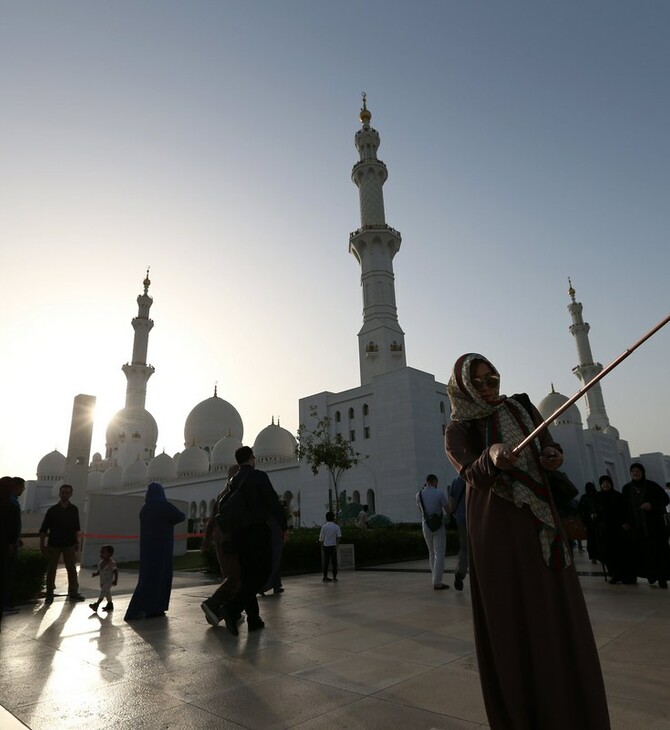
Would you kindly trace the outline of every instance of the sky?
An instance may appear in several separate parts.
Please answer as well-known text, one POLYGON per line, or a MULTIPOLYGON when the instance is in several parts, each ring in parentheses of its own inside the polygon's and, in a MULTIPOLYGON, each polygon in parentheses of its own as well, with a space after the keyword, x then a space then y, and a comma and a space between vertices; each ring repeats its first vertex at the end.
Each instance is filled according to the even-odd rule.
MULTIPOLYGON (((594 358, 606 366, 668 313, 670 152, 669 143, 670 5, 659 1, 430 1, 212 0, 76 1, 0 0, 0 265, 3 299, 0 321, 0 473, 34 478, 38 461, 53 448, 66 453, 73 398, 80 392, 97 396, 93 450, 104 454, 105 425, 126 400, 122 365, 131 359, 136 301, 149 265, 153 301, 148 360, 155 368, 145 403, 159 425, 157 452, 183 450, 183 425, 192 407, 217 392, 242 414, 247 444, 273 419, 294 433, 298 427, 298 398, 326 390, 337 392, 360 385, 356 336, 362 323, 360 268, 348 249, 348 234, 360 225, 358 191, 349 176, 358 156, 353 144, 364 90, 389 176, 384 189, 387 222, 404 236, 394 264, 399 322, 405 332, 408 364, 447 382, 455 359, 464 352, 481 351, 500 369, 504 392, 526 392, 538 403, 552 388, 569 396, 578 390, 576 348, 569 330, 568 276, 584 309, 594 358)), ((670 325, 655 335, 601 383, 610 421, 630 444, 631 454, 670 450, 668 429, 670 325)))

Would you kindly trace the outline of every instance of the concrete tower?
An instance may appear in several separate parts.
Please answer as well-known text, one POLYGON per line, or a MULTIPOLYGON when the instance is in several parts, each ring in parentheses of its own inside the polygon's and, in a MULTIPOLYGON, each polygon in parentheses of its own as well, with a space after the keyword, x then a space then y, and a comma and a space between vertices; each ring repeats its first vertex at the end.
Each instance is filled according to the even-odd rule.
POLYGON ((358 335, 361 385, 368 384, 378 375, 406 367, 404 334, 398 322, 394 284, 393 259, 401 245, 401 233, 386 224, 384 208, 383 186, 387 178, 387 166, 376 157, 380 141, 378 132, 370 126, 371 114, 366 107, 366 95, 363 93, 363 106, 360 113, 361 129, 355 134, 355 144, 360 156, 352 171, 352 179, 359 189, 361 227, 350 234, 349 251, 355 256, 361 267, 361 284, 363 292, 363 325, 358 335))
MULTIPOLYGON (((575 291, 569 278, 569 293, 571 300, 568 309, 571 315, 573 324, 569 328, 576 342, 579 365, 573 368, 573 372, 584 386, 596 376, 604 368, 600 363, 594 362, 588 336, 590 328, 589 324, 583 321, 582 313, 583 305, 575 300, 575 291)), ((600 383, 596 383, 584 396, 587 415, 586 419, 588 428, 597 431, 611 430, 610 423, 606 411, 600 383)))

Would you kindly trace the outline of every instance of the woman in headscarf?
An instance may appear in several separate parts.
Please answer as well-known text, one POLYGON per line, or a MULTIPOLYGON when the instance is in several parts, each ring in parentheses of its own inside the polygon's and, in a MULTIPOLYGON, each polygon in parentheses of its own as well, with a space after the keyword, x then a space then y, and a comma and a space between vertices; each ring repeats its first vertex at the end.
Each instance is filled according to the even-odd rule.
POLYGON ((471 352, 458 358, 448 385, 452 420, 446 431, 446 449, 449 459, 466 482, 473 618, 480 679, 490 727, 494 730, 603 730, 610 727, 603 680, 589 618, 569 548, 546 476, 562 464, 562 452, 546 430, 516 456, 512 450, 543 420, 525 393, 509 397, 499 394, 500 375, 484 356, 471 352))
POLYGON ((615 489, 612 478, 606 474, 599 478, 600 491, 596 495, 594 504, 599 550, 609 576, 609 583, 617 585, 624 583, 636 583, 635 575, 631 573, 630 543, 623 528, 625 520, 622 494, 615 489))
POLYGON ((665 491, 659 484, 646 478, 646 472, 642 463, 633 463, 630 468, 631 481, 623 486, 622 496, 625 514, 623 527, 631 538, 632 546, 633 575, 647 578, 648 582, 652 585, 658 581, 659 588, 667 589, 670 576, 670 552, 665 520, 665 514, 669 499, 665 491))
POLYGON ((185 520, 185 514, 168 502, 162 485, 154 482, 148 486, 144 504, 140 511, 140 565, 138 582, 124 617, 125 621, 163 616, 168 609, 172 585, 173 569, 174 525, 185 520))

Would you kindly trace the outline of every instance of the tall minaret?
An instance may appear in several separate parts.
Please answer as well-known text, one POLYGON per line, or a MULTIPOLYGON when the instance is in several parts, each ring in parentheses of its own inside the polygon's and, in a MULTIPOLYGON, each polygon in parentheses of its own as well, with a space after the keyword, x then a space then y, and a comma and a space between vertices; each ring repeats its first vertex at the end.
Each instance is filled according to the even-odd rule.
POLYGON ((146 363, 149 333, 153 327, 153 320, 148 317, 153 301, 152 297, 148 295, 148 290, 151 283, 149 277, 149 268, 143 282, 144 292, 137 297, 138 308, 138 315, 132 321, 132 325, 135 332, 133 347, 132 361, 123 365, 122 369, 127 379, 126 400, 125 407, 134 410, 141 410, 145 408, 147 382, 156 369, 146 363))
MULTIPOLYGON (((600 363, 594 362, 588 337, 590 326, 583 321, 582 313, 583 305, 575 300, 575 291, 569 278, 569 295, 572 303, 567 306, 573 322, 569 329, 576 342, 579 364, 573 368, 573 372, 584 386, 596 376, 604 368, 600 363)), ((600 383, 596 383, 585 395, 587 417, 586 418, 588 428, 597 431, 604 431, 611 428, 606 411, 600 383)))
POLYGON ((366 96, 364 92, 360 120, 363 127, 355 134, 355 144, 361 157, 352 169, 352 179, 359 189, 361 227, 350 235, 349 251, 355 256, 361 267, 361 284, 363 292, 363 325, 358 335, 361 385, 370 383, 375 376, 406 366, 404 334, 398 322, 394 284, 393 259, 401 245, 401 233, 386 224, 384 208, 383 186, 387 178, 387 166, 376 157, 380 141, 378 132, 370 126, 371 114, 366 107, 366 96))

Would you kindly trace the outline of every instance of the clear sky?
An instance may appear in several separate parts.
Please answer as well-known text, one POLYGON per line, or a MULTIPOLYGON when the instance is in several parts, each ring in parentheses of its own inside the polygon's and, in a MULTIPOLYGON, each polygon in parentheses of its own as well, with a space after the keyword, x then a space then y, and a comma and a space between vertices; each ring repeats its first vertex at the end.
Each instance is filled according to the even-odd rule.
MULTIPOLYGON (((658 1, 450 1, 191 0, 96 1, 0 1, 0 270, 4 298, 0 320, 0 472, 34 478, 38 459, 55 448, 66 453, 73 397, 82 392, 98 396, 93 451, 104 452, 104 431, 109 418, 124 405, 126 381, 120 366, 131 358, 136 302, 147 265, 151 267, 154 327, 149 340, 149 361, 157 369, 148 386, 147 405, 159 424, 158 452, 183 449, 183 425, 189 411, 215 389, 241 412, 249 444, 273 416, 295 433, 299 398, 323 390, 338 391, 359 385, 357 340, 362 308, 358 262, 348 252, 348 234, 359 226, 358 191, 350 179, 361 92, 365 90, 390 176, 384 188, 388 224, 402 231, 403 244, 394 262, 399 320, 405 332, 408 364, 447 382, 455 357, 468 350, 484 352, 502 372, 505 392, 526 391, 536 403, 554 387, 569 396, 580 387, 571 370, 577 361, 567 308, 569 275, 582 303, 595 359, 607 364, 669 312, 670 114, 670 4, 658 1)), ((670 451, 669 324, 602 383, 609 419, 630 443, 631 452, 670 451)))

